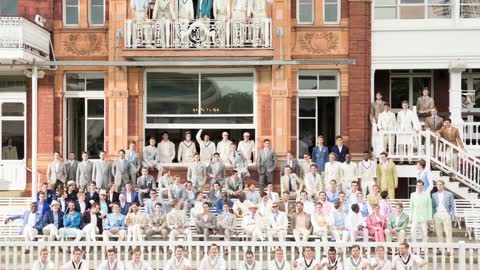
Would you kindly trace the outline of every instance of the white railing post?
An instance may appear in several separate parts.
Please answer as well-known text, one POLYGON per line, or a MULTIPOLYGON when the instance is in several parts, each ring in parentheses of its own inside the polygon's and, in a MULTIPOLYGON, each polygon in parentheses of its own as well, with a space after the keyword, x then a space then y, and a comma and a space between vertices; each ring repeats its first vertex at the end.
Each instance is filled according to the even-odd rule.
POLYGON ((421 136, 421 139, 424 135, 425 137, 425 156, 426 166, 426 170, 430 170, 431 164, 432 151, 431 144, 431 138, 430 134, 426 133, 427 132, 422 132, 423 136, 421 136))
POLYGON ((457 269, 462 270, 466 270, 466 255, 465 242, 463 241, 459 241, 459 249, 458 254, 459 268, 457 269))

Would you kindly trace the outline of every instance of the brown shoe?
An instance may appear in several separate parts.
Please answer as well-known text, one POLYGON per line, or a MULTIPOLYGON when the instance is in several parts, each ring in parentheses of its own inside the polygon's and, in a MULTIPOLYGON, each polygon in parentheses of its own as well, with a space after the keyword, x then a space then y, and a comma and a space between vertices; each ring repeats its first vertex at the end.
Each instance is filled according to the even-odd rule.
POLYGON ((30 252, 30 250, 29 249, 25 249, 24 254, 29 254, 30 252))

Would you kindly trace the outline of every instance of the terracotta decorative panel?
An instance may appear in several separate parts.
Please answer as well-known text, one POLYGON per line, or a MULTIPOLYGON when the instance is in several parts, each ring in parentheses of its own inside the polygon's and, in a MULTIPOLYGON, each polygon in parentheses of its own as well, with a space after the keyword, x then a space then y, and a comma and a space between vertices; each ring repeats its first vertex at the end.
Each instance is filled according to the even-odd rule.
POLYGON ((294 41, 292 52, 292 58, 298 57, 315 58, 319 58, 333 56, 348 55, 348 32, 344 31, 314 31, 301 31, 293 33, 294 41))
POLYGON ((54 44, 55 51, 57 58, 89 58, 93 57, 97 58, 108 58, 106 37, 106 33, 102 31, 103 32, 93 31, 81 31, 83 32, 75 31, 70 32, 61 32, 54 35, 54 44))

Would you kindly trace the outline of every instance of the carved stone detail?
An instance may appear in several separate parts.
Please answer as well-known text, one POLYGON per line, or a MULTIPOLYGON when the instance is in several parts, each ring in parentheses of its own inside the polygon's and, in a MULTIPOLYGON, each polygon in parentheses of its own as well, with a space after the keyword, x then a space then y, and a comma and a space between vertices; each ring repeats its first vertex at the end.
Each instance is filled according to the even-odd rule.
POLYGON ((102 42, 103 38, 95 33, 73 33, 68 35, 64 42, 65 51, 78 55, 83 56, 88 55, 95 54, 102 49, 102 42))
POLYGON ((331 32, 308 32, 302 35, 304 36, 299 38, 299 42, 298 40, 301 49, 307 52, 315 54, 327 54, 337 49, 339 42, 339 38, 337 33, 331 32))
POLYGON ((112 90, 114 91, 110 91, 110 93, 109 97, 128 97, 128 90, 112 90))

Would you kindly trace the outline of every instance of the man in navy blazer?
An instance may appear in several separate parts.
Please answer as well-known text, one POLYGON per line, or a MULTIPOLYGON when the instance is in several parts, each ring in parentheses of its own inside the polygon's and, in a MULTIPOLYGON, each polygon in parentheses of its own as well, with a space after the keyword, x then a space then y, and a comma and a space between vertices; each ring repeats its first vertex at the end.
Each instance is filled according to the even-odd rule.
POLYGON ((207 19, 212 18, 212 14, 213 2, 212 0, 200 0, 197 2, 196 15, 197 13, 197 18, 200 19, 202 18, 207 19))
POLYGON ((345 160, 345 155, 349 153, 349 148, 345 145, 343 144, 343 140, 342 136, 337 136, 336 139, 336 145, 335 145, 331 148, 331 152, 335 153, 337 156, 337 161, 342 162, 342 164, 345 160))
POLYGON ((50 210, 50 205, 46 200, 46 195, 44 192, 40 191, 38 194, 38 200, 36 203, 38 211, 43 215, 50 210))
POLYGON ((120 214, 121 213, 123 215, 127 215, 129 211, 130 207, 130 203, 126 202, 126 199, 124 194, 123 193, 119 195, 120 214))
MULTIPOLYGON (((48 183, 43 183, 41 187, 41 192, 44 192, 46 196, 46 201, 50 204, 53 200, 57 200, 57 196, 55 192, 53 190, 49 190, 48 187, 48 183)), ((40 192, 38 192, 37 195, 37 201, 38 201, 40 196, 40 192)))
POLYGON ((318 172, 319 172, 323 180, 325 168, 325 163, 329 161, 329 152, 328 147, 324 145, 324 137, 321 135, 317 137, 317 145, 313 148, 312 155, 312 162, 316 163, 318 172))
POLYGON ((451 244, 452 240, 452 222, 455 212, 455 206, 453 194, 445 189, 443 180, 437 180, 436 184, 438 191, 433 193, 432 197, 433 219, 437 236, 438 242, 444 242, 443 233, 445 233, 446 237, 446 242, 451 244))
MULTIPOLYGON (((23 219, 22 227, 19 234, 22 235, 27 242, 35 240, 35 236, 42 232, 43 224, 43 216, 40 211, 37 211, 37 204, 33 201, 30 206, 30 210, 25 211, 24 214, 10 217, 5 220, 5 224, 18 219, 23 219)), ((24 253, 28 254, 30 249, 26 248, 24 253)))
POLYGON ((43 224, 44 226, 42 230, 44 235, 49 237, 48 238, 50 242, 56 239, 60 239, 59 232, 60 229, 63 228, 63 217, 64 213, 60 210, 60 203, 55 200, 53 200, 51 204, 51 210, 46 213, 43 217, 43 224))
POLYGON ((137 192, 133 191, 131 183, 127 183, 125 186, 125 191, 122 193, 125 197, 127 203, 131 204, 134 202, 138 204, 136 205, 140 205, 139 197, 137 192))
MULTIPOLYGON (((95 181, 92 181, 89 185, 89 190, 85 192, 85 201, 91 204, 94 202, 99 203, 100 198, 98 192, 95 190, 97 189, 95 181)), ((90 208, 89 206, 88 208, 90 208)))

